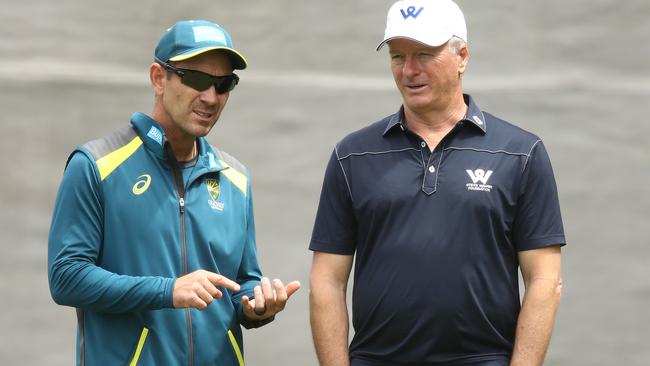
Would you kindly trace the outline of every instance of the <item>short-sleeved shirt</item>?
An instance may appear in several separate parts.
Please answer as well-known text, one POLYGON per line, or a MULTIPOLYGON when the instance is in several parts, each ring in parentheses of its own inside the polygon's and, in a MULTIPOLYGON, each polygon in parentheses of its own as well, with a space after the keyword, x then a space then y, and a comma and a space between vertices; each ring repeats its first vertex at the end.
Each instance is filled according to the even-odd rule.
POLYGON ((355 256, 352 310, 355 334, 350 346, 350 357, 360 365, 463 365, 502 360, 505 366, 512 351, 520 302, 518 282, 518 252, 553 245, 564 245, 565 239, 556 186, 548 154, 538 137, 479 109, 470 96, 465 94, 467 113, 432 151, 421 137, 408 130, 404 121, 403 106, 398 112, 347 136, 336 145, 326 171, 310 247, 314 251, 355 256))

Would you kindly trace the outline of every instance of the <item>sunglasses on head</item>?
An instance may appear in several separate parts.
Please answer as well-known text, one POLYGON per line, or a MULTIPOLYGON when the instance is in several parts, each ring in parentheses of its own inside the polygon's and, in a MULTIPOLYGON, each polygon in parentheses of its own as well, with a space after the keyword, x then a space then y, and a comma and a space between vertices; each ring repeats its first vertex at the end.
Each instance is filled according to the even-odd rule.
POLYGON ((205 91, 214 85, 217 94, 223 94, 233 90, 239 81, 239 77, 233 73, 229 75, 221 76, 214 76, 200 71, 178 68, 175 67, 158 59, 155 61, 165 68, 165 69, 174 73, 180 77, 182 83, 198 91, 205 91))

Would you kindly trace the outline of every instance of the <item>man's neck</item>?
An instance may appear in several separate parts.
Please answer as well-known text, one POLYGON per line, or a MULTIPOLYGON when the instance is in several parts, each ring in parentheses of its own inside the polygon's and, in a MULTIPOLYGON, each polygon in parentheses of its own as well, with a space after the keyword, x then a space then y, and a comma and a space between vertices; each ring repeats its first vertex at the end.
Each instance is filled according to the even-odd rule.
POLYGON ((156 104, 152 113, 152 118, 157 121, 160 126, 165 132, 166 137, 171 146, 172 150, 174 153, 176 160, 180 162, 193 160, 198 155, 197 139, 193 136, 187 135, 175 128, 165 113, 161 112, 159 104, 156 104))
POLYGON ((181 142, 181 141, 177 139, 176 140, 168 138, 168 143, 170 143, 171 147, 177 162, 184 162, 193 160, 198 154, 197 142, 196 139, 188 142, 186 141, 181 142))
POLYGON ((413 132, 423 138, 432 151, 444 137, 466 114, 467 107, 462 96, 458 99, 441 109, 432 109, 420 111, 414 111, 405 106, 404 109, 404 114, 406 126, 413 132))

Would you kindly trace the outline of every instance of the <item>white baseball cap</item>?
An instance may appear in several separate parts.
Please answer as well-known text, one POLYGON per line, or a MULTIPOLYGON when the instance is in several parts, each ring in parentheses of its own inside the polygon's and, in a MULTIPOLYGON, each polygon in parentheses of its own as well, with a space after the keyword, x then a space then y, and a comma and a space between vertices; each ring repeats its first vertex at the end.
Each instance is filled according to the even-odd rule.
POLYGON ((463 13, 456 3, 450 0, 400 0, 393 4, 388 12, 384 39, 377 47, 377 52, 390 40, 398 38, 406 38, 434 47, 442 45, 455 36, 467 42, 467 29, 463 13))

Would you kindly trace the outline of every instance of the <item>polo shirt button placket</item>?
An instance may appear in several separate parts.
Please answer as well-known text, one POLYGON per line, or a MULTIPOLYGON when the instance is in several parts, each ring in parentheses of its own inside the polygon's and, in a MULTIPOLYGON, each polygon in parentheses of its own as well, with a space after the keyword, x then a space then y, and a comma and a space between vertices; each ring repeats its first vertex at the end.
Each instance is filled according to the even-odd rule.
POLYGON ((435 155, 433 152, 429 157, 427 165, 425 165, 423 184, 422 189, 425 194, 430 195, 436 192, 437 171, 435 165, 434 167, 433 161, 435 161, 435 155))
POLYGON ((436 172, 436 169, 432 163, 432 157, 434 154, 433 152, 429 151, 427 143, 423 140, 420 140, 421 154, 422 154, 423 172, 422 185, 421 189, 425 194, 430 195, 434 193, 435 191, 436 174, 432 174, 436 172))

